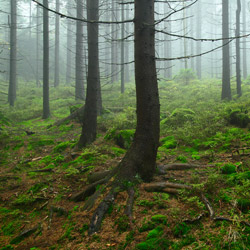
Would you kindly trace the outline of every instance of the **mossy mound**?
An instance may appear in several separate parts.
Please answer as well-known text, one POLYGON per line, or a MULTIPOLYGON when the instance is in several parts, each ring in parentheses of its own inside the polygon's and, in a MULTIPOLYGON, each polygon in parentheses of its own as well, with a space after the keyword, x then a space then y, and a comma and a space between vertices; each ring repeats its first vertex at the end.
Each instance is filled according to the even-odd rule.
POLYGON ((125 130, 120 130, 112 129, 110 130, 109 130, 105 137, 106 140, 114 140, 116 144, 117 145, 122 148, 124 149, 128 149, 131 145, 134 137, 135 130, 129 130, 131 129, 125 130))
POLYGON ((166 149, 172 149, 176 148, 177 144, 177 141, 176 141, 174 136, 168 136, 162 139, 161 140, 162 145, 160 146, 166 149))
POLYGON ((245 109, 245 111, 238 109, 234 110, 231 110, 229 113, 228 120, 230 124, 241 128, 246 128, 250 122, 250 119, 247 113, 248 113, 245 109))
POLYGON ((237 167, 234 165, 230 163, 228 163, 226 164, 220 168, 222 174, 231 174, 236 173, 237 167))

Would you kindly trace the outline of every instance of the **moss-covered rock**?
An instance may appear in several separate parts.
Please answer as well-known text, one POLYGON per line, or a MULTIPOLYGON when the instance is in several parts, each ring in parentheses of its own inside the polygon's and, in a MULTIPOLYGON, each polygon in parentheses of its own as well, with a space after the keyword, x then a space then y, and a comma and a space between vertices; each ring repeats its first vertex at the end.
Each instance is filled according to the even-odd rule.
POLYGON ((247 111, 239 110, 241 109, 237 109, 235 110, 231 110, 229 113, 228 119, 230 124, 238 127, 245 128, 249 124, 250 120, 249 115, 248 117, 247 111))

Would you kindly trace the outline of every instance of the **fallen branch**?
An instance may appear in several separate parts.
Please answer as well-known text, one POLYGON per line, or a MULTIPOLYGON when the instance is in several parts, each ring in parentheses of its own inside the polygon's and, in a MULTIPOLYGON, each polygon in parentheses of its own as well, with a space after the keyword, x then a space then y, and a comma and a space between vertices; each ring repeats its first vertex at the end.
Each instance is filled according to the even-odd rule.
POLYGON ((132 213, 134 201, 135 192, 133 188, 129 188, 127 192, 128 193, 128 197, 124 214, 127 215, 130 221, 131 224, 132 220, 132 213))
POLYGON ((28 172, 39 172, 37 173, 42 172, 40 173, 47 172, 54 172, 52 168, 44 168, 46 169, 32 170, 28 172))

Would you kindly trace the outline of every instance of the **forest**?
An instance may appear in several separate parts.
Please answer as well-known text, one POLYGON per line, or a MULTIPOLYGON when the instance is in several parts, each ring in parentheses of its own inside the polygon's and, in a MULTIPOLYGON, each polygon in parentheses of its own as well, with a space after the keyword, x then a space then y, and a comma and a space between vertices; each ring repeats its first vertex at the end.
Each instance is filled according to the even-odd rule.
POLYGON ((250 1, 241 0, 68 0, 0 0, 0 250, 152 250, 211 249, 250 250, 250 60, 248 56, 250 52, 250 1))

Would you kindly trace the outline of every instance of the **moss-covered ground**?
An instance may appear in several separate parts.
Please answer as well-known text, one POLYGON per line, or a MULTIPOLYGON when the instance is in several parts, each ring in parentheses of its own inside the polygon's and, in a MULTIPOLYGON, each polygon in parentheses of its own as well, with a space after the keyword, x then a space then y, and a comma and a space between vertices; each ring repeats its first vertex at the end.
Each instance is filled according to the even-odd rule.
POLYGON ((51 90, 51 119, 42 120, 42 89, 34 87, 34 83, 20 84, 15 107, 10 109, 7 104, 0 107, 0 249, 38 250, 115 249, 163 250, 170 249, 250 249, 250 227, 242 221, 250 223, 250 128, 247 115, 250 110, 250 86, 246 80, 243 85, 243 96, 239 99, 235 98, 230 102, 220 102, 221 81, 217 80, 200 80, 190 79, 188 84, 182 84, 181 75, 175 81, 161 81, 159 85, 161 100, 161 135, 156 164, 162 165, 177 162, 200 164, 204 167, 191 170, 170 171, 164 176, 156 176, 154 181, 168 181, 185 184, 193 185, 194 191, 180 191, 179 195, 146 192, 141 184, 136 187, 136 198, 134 203, 132 223, 123 213, 126 204, 127 192, 119 193, 116 201, 105 218, 100 232, 90 237, 87 233, 90 219, 96 205, 88 212, 83 209, 85 202, 72 202, 70 197, 88 185, 88 174, 111 169, 119 163, 132 142, 136 122, 135 103, 135 88, 133 83, 126 84, 126 94, 119 94, 119 84, 114 84, 111 92, 107 85, 103 92, 103 104, 105 108, 102 116, 98 117, 98 133, 97 140, 86 148, 77 152, 73 150, 81 131, 81 125, 74 120, 57 127, 51 126, 56 121, 69 115, 71 106, 80 105, 73 98, 73 88, 64 86, 51 90), (203 192, 214 208, 216 215, 232 221, 215 221, 211 219, 204 203, 196 193, 203 192), (194 220, 201 215, 200 220, 194 220))

